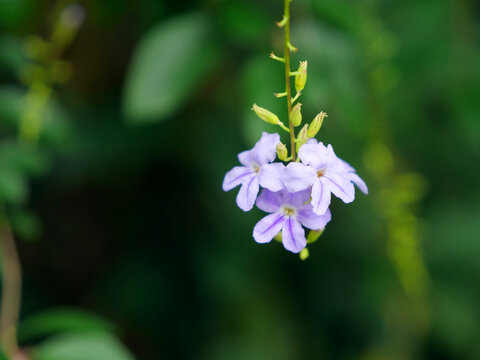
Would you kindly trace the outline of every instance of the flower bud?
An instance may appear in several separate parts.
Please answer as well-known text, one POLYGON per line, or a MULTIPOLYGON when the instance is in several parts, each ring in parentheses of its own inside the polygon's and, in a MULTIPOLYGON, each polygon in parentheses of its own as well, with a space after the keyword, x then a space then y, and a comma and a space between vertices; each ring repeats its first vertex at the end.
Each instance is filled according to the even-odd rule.
POLYGON ((301 61, 298 69, 297 72, 300 73, 295 76, 295 88, 297 92, 297 93, 302 91, 305 86, 307 78, 307 61, 301 61))
POLYGON ((313 243, 313 242, 317 241, 320 236, 321 236, 324 231, 324 229, 319 229, 321 230, 312 230, 308 233, 307 238, 307 244, 313 243))
POLYGON ((325 112, 322 111, 317 115, 311 123, 309 128, 308 131, 308 136, 311 138, 315 136, 316 136, 322 125, 324 120, 324 118, 328 116, 325 112))
POLYGON ((286 147, 285 144, 281 143, 278 143, 276 148, 277 150, 277 155, 280 160, 285 161, 288 155, 288 152, 286 147))
POLYGON ((256 105, 257 104, 253 104, 252 110, 254 110, 258 117, 259 117, 266 122, 272 124, 276 125, 280 123, 279 119, 276 115, 269 111, 256 105))
POLYGON ((290 118, 294 126, 296 127, 300 125, 302 121, 301 107, 302 105, 301 103, 297 103, 293 108, 290 115, 290 118))
POLYGON ((309 256, 309 250, 306 248, 304 248, 304 250, 303 248, 299 254, 299 256, 302 261, 306 260, 309 256))
POLYGON ((308 132, 308 124, 305 124, 302 128, 298 134, 297 139, 297 143, 296 148, 297 152, 303 144, 305 144, 309 138, 307 134, 308 132))

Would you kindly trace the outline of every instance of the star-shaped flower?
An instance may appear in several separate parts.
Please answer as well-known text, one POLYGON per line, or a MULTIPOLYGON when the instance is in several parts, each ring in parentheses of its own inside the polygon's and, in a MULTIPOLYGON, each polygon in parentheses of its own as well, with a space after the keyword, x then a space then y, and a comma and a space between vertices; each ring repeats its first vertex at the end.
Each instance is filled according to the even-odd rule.
POLYGON ((311 187, 311 203, 316 214, 321 215, 327 211, 331 201, 331 193, 338 197, 346 203, 350 203, 354 200, 355 192, 352 181, 360 179, 353 176, 355 172, 345 166, 345 162, 336 156, 331 145, 325 146, 321 142, 317 143, 310 141, 299 149, 298 155, 302 163, 295 162, 288 165, 284 171, 284 184, 287 189, 292 192, 300 191, 311 187))
POLYGON ((318 215, 314 213, 310 202, 310 189, 293 193, 289 192, 285 189, 280 191, 274 192, 264 189, 258 198, 256 203, 257 207, 266 212, 272 213, 259 221, 254 228, 253 232, 253 236, 256 242, 261 243, 266 243, 271 241, 273 237, 282 231, 282 241, 285 248, 290 251, 296 253, 300 252, 305 247, 307 243, 304 230, 302 225, 310 229, 315 230, 323 229, 331 219, 331 215, 329 209, 322 215, 318 215))
POLYGON ((285 166, 281 163, 271 163, 275 160, 276 154, 276 147, 280 140, 279 134, 271 134, 263 132, 262 137, 251 150, 241 152, 238 156, 239 162, 244 166, 237 166, 230 170, 225 176, 223 183, 223 190, 228 191, 241 184, 236 200, 237 204, 241 210, 248 211, 252 209, 259 191, 259 185, 272 191, 280 191, 284 186, 282 180, 283 170, 285 166))

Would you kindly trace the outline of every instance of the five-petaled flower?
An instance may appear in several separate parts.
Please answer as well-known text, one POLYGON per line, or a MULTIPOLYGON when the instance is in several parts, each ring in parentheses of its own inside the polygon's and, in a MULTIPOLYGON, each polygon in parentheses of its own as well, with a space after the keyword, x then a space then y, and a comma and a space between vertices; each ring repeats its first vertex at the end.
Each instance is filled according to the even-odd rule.
POLYGON ((279 134, 271 134, 263 132, 262 137, 251 150, 241 152, 238 156, 239 162, 244 166, 237 166, 230 170, 225 176, 223 183, 223 190, 228 191, 241 184, 236 200, 238 207, 245 211, 250 211, 253 207, 259 191, 259 185, 272 191, 280 191, 284 186, 282 180, 282 173, 285 166, 281 163, 270 163, 275 160, 276 154, 276 147, 280 140, 279 134))
POLYGON ((331 220, 331 215, 329 209, 322 215, 318 215, 314 213, 310 202, 310 190, 306 190, 294 193, 290 192, 285 189, 280 191, 274 192, 264 189, 258 198, 256 203, 257 207, 266 212, 271 213, 259 221, 254 228, 253 232, 253 236, 256 242, 261 243, 265 243, 270 242, 281 230, 282 234, 282 242, 285 248, 294 253, 298 253, 306 246, 307 242, 302 225, 310 229, 315 230, 323 229, 327 223, 331 220))
POLYGON ((310 141, 299 149, 298 155, 302 163, 295 162, 291 163, 285 168, 283 181, 287 189, 291 192, 295 192, 307 189, 311 187, 311 202, 314 212, 319 215, 325 214, 331 202, 331 193, 338 197, 346 203, 353 202, 355 195, 355 191, 352 181, 356 183, 362 190, 367 190, 364 182, 356 174, 353 168, 336 156, 331 145, 325 146, 320 142, 310 141))

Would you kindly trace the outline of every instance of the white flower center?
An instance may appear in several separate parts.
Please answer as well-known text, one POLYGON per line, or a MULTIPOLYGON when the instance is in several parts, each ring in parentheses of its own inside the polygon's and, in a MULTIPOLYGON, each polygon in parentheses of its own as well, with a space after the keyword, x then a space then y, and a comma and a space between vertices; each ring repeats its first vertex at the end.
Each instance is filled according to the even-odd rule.
POLYGON ((321 168, 323 169, 319 169, 317 172, 317 177, 319 178, 324 176, 325 174, 325 169, 321 168))
POLYGON ((256 162, 252 162, 250 166, 253 170, 255 172, 258 174, 260 171, 260 167, 256 162))
POLYGON ((283 205, 281 208, 281 212, 285 215, 289 217, 296 216, 297 214, 297 209, 293 207, 287 205, 283 205))

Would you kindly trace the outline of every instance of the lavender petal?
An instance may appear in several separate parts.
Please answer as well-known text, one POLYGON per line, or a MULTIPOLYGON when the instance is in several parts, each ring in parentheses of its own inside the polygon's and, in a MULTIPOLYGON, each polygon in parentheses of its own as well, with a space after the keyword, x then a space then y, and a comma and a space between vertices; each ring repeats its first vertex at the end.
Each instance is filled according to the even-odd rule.
POLYGON ((304 230, 298 221, 293 217, 288 217, 284 222, 282 229, 282 242, 285 248, 286 249, 294 253, 300 252, 306 245, 306 241, 305 234, 304 230))
POLYGON ((256 224, 253 231, 253 237, 257 243, 266 243, 271 241, 275 235, 276 235, 280 232, 285 221, 284 215, 280 213, 272 213, 274 214, 267 215, 256 224))
POLYGON ((284 172, 284 176, 283 181, 286 188, 291 192, 295 192, 307 189, 312 185, 316 178, 316 172, 313 168, 297 162, 292 162, 285 167, 284 172))
POLYGON ((259 189, 258 176, 253 176, 249 181, 243 183, 237 196, 236 200, 238 207, 244 211, 248 211, 252 209, 258 194, 259 189))
POLYGON ((227 172, 224 178, 222 187, 224 191, 228 191, 245 182, 249 180, 252 176, 256 175, 252 169, 242 166, 237 166, 233 168, 228 172, 227 172))

